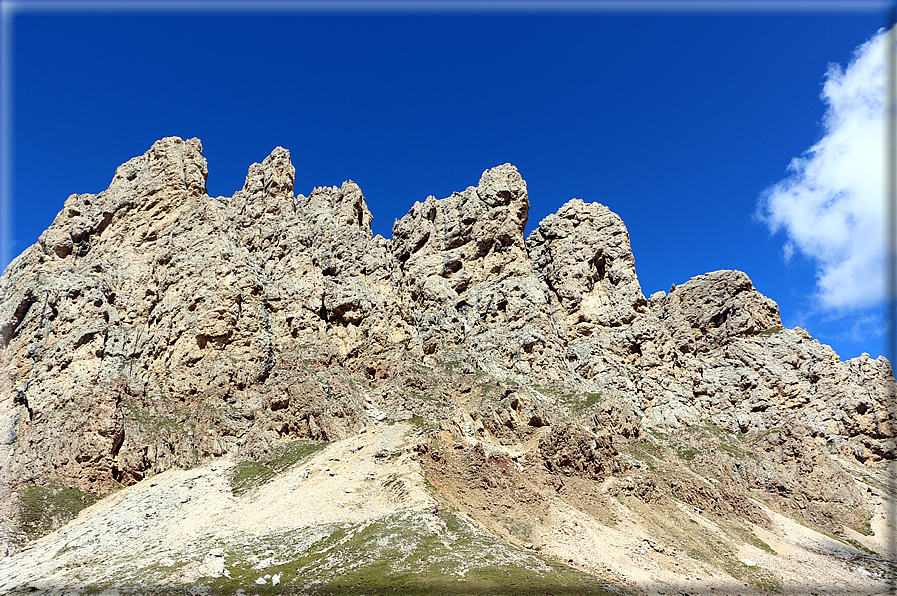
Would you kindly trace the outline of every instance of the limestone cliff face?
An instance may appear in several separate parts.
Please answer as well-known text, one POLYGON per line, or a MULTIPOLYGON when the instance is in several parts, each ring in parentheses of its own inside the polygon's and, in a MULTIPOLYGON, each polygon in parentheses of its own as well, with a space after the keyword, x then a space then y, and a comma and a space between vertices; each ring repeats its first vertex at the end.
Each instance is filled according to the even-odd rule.
POLYGON ((554 315, 563 323, 569 341, 590 336, 603 327, 613 327, 631 323, 640 313, 645 313, 646 300, 643 295, 636 275, 634 258, 631 251, 628 233, 621 219, 608 208, 598 203, 587 204, 577 198, 567 203, 555 214, 546 217, 528 239, 531 258, 542 279, 549 288, 554 315))
POLYGON ((392 240, 371 234, 371 215, 355 182, 294 195, 295 169, 283 147, 249 169, 243 189, 230 198, 207 196, 207 165, 198 139, 167 138, 118 168, 108 189, 97 195, 71 195, 49 229, 7 268, 0 282, 0 497, 12 516, 9 495, 25 483, 55 478, 100 493, 177 465, 190 465, 224 453, 263 454, 285 438, 335 439, 383 418, 451 420, 465 431, 485 436, 550 425, 563 429, 575 417, 543 390, 553 385, 595 393, 623 407, 644 425, 676 428, 710 422, 732 433, 760 433, 793 423, 860 460, 894 457, 894 380, 889 362, 865 357, 844 362, 801 329, 782 329, 776 304, 756 291, 745 274, 733 271, 707 273, 646 301, 639 285, 625 224, 606 206, 571 200, 524 239, 529 203, 525 181, 509 163, 483 172, 478 184, 444 199, 428 198, 395 224, 392 240), (490 401, 469 388, 438 386, 428 369, 446 360, 531 390, 503 393, 490 401))
POLYGON ((557 376, 565 367, 562 333, 550 316, 546 287, 535 272, 524 237, 529 205, 526 185, 514 166, 506 164, 483 173, 478 185, 439 201, 430 196, 424 203, 416 203, 407 216, 398 221, 393 230, 392 253, 402 273, 397 291, 408 297, 412 305, 421 349, 427 355, 461 349, 484 368, 557 376))

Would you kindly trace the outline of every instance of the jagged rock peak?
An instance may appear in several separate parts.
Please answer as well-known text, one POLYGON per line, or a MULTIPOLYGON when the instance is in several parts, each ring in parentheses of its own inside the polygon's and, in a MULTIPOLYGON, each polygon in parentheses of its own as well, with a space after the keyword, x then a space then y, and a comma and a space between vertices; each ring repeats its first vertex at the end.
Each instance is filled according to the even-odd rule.
MULTIPOLYGON (((416 202, 407 215, 396 222, 393 228, 394 253, 408 271, 418 263, 429 266, 437 260, 449 259, 445 267, 456 273, 462 262, 476 263, 481 261, 475 279, 499 274, 520 258, 527 260, 523 235, 528 218, 529 202, 525 183, 516 168, 508 163, 483 172, 479 184, 440 200, 430 197, 423 203, 416 202)), ((468 275, 459 284, 465 287, 471 283, 468 275)))
POLYGON ((203 150, 200 140, 196 138, 185 140, 178 137, 166 137, 154 143, 144 155, 133 158, 118 168, 107 192, 108 194, 127 193, 140 197, 153 195, 163 188, 170 193, 186 192, 194 196, 206 194, 206 181, 208 176, 207 163, 202 154, 203 150))
POLYGON ((520 201, 528 209, 529 205, 526 184, 514 165, 507 163, 483 172, 477 187, 477 195, 488 205, 492 207, 503 205, 507 205, 512 202, 520 201))
POLYGON ((580 199, 571 199, 555 213, 545 217, 527 239, 528 248, 536 268, 556 299, 560 312, 574 336, 590 335, 597 326, 608 326, 631 322, 639 312, 644 312, 645 301, 636 273, 628 232, 622 220, 607 207, 599 203, 586 203, 580 199))
POLYGON ((476 441, 534 440, 558 472, 569 455, 581 454, 593 479, 613 471, 601 462, 614 445, 594 433, 623 425, 632 438, 640 427, 674 429, 711 423, 726 432, 755 437, 794 424, 842 455, 862 462, 894 457, 895 390, 890 365, 884 358, 843 361, 803 331, 782 329, 777 304, 759 293, 742 271, 708 272, 646 301, 639 284, 626 224, 606 206, 572 198, 524 239, 530 204, 526 183, 509 163, 484 171, 477 184, 447 197, 416 202, 394 226, 392 240, 371 235, 371 215, 359 186, 351 180, 294 196, 295 170, 287 150, 277 146, 266 159, 249 167, 244 187, 231 198, 206 195, 207 169, 200 142, 171 137, 119 167, 107 191, 71 196, 39 242, 15 259, 0 280, 0 549, 12 512, 14 486, 51 480, 101 493, 177 466, 188 467, 222 454, 260 458, 280 443, 297 439, 336 440, 385 420, 431 419, 476 441), (569 426, 576 419, 591 431, 569 426))
POLYGON ((685 320, 693 329, 698 330, 707 342, 718 345, 723 339, 738 336, 750 336, 769 329, 782 327, 778 305, 771 299, 756 291, 746 273, 733 270, 721 270, 696 276, 680 286, 675 286, 666 296, 652 295, 652 306, 657 309, 661 318, 677 317, 685 320))
POLYGON ((70 256, 82 256, 89 249, 93 237, 102 233, 113 220, 132 217, 134 211, 145 212, 152 217, 162 218, 167 213, 184 209, 193 210, 195 201, 206 195, 207 166, 199 139, 183 140, 177 137, 168 137, 155 142, 147 152, 118 167, 108 189, 98 194, 73 194, 68 199, 50 227, 40 236, 38 243, 45 254, 63 259, 70 256))
POLYGON ((240 192, 250 196, 259 196, 272 199, 266 212, 276 212, 272 210, 280 203, 275 199, 287 199, 292 203, 295 178, 295 168, 291 162, 289 150, 278 146, 272 152, 261 164, 255 163, 250 166, 243 188, 240 192))
POLYGON ((332 217, 330 234, 338 234, 347 229, 358 230, 369 239, 373 236, 371 228, 373 217, 369 210, 365 199, 359 186, 353 180, 347 180, 339 187, 316 187, 307 198, 301 194, 297 196, 297 210, 311 222, 319 222, 323 216, 332 217))

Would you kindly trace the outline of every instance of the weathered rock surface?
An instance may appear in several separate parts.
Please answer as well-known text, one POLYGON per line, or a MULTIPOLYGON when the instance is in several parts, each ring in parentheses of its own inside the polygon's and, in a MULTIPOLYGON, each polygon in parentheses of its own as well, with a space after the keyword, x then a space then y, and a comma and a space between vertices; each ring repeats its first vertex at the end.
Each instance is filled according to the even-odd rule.
POLYGON ((555 316, 563 322, 568 342, 590 336, 601 327, 611 327, 631 323, 639 313, 646 313, 646 303, 637 278, 628 233, 621 219, 608 208, 598 203, 588 204, 578 199, 573 199, 561 207, 558 212, 545 218, 527 240, 534 266, 549 289, 555 316))
POLYGON ((416 203, 408 214, 395 224, 391 250, 402 274, 396 290, 411 300, 421 350, 428 355, 449 352, 460 347, 478 365, 489 370, 535 373, 558 379, 561 371, 565 371, 563 341, 549 312, 546 288, 536 274, 524 238, 529 206, 526 184, 512 165, 506 164, 484 172, 478 185, 439 201, 430 196, 424 203, 416 203))
POLYGON ((525 444, 558 483, 570 475, 596 482, 631 469, 622 453, 652 430, 709 449, 714 458, 695 457, 694 469, 729 478, 715 487, 685 475, 654 479, 632 493, 654 500, 661 485, 685 503, 768 524, 747 496, 754 489, 803 505, 809 521, 838 532, 838 523, 855 526, 865 514, 864 496, 837 458, 868 464, 895 457, 895 386, 891 366, 884 358, 843 360, 800 328, 783 330, 776 303, 758 292, 744 272, 710 272, 646 299, 639 285, 626 226, 608 207, 572 199, 525 238, 529 201, 525 181, 510 163, 484 171, 477 185, 440 200, 430 196, 395 224, 392 240, 371 234, 371 216, 360 188, 351 181, 294 195, 295 169, 283 147, 249 169, 244 187, 231 198, 207 196, 207 167, 198 139, 167 138, 118 168, 106 192, 70 196, 49 229, 7 268, 0 281, 0 514, 4 544, 13 544, 22 488, 54 481, 100 495, 176 466, 187 467, 224 455, 261 459, 283 441, 301 438, 333 441, 385 420, 421 420, 470 440, 497 445, 525 444), (740 447, 686 433, 697 427, 741 438, 740 447))

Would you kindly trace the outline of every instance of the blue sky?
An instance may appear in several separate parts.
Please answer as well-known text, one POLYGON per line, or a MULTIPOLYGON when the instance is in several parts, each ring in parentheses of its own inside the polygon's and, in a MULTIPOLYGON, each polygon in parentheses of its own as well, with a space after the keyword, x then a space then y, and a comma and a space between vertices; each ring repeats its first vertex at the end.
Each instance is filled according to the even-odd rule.
MULTIPOLYGON (((857 286, 848 274, 868 242, 861 226, 847 225, 847 240, 828 246, 835 233, 813 217, 839 201, 839 180, 829 181, 835 195, 799 202, 799 188, 818 190, 812 163, 797 164, 793 159, 824 157, 820 143, 838 134, 833 83, 865 88, 848 76, 854 52, 886 23, 886 4, 879 10, 790 11, 660 11, 546 10, 310 12, 293 3, 291 10, 173 12, 24 10, 7 13, 11 50, 12 136, 6 131, 12 175, 7 259, 36 241, 71 193, 98 193, 108 186, 116 167, 166 136, 200 137, 209 163, 208 193, 228 196, 241 189, 249 164, 263 160, 277 145, 290 149, 296 170, 296 193, 353 179, 361 186, 374 217, 374 232, 390 238, 393 221, 431 194, 441 198, 476 183, 483 170, 510 161, 528 183, 531 205, 529 230, 571 198, 602 202, 620 215, 628 226, 640 282, 646 295, 715 269, 745 270, 759 290, 779 303, 786 327, 801 326, 844 358, 884 353, 884 311, 874 278, 861 295, 834 289, 857 286)), ((839 172, 823 161, 821 170, 839 172)), ((840 213, 853 223, 860 216, 840 213)))

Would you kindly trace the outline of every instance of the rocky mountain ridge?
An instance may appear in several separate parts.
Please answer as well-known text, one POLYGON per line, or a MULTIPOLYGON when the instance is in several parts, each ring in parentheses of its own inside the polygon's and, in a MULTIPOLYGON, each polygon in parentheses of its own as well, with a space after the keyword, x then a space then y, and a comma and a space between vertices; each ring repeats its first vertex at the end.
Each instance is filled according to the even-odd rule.
MULTIPOLYGON (((204 186, 208 173, 200 142, 171 137, 119 167, 107 191, 71 196, 40 240, 12 262, 0 280, 0 329, 4 370, 0 384, 0 495, 5 546, 12 553, 22 546, 23 490, 56 484, 102 495, 176 467, 187 468, 220 457, 265 460, 285 441, 336 441, 388 421, 415 421, 459 444, 467 460, 449 461, 427 442, 417 451, 428 478, 441 478, 449 464, 471 470, 467 482, 486 491, 498 488, 478 476, 476 444, 510 452, 552 477, 602 482, 631 475, 640 444, 687 462, 689 474, 723 479, 696 485, 693 476, 672 477, 616 490, 648 503, 665 491, 693 506, 765 526, 771 522, 754 491, 769 495, 770 506, 794 504, 794 518, 836 534, 869 522, 870 494, 847 469, 856 464, 872 470, 881 497, 889 481, 876 463, 895 458, 895 387, 890 362, 865 356, 844 362, 801 329, 783 329, 776 304, 756 291, 745 273, 718 270, 645 298, 640 289, 625 224, 606 206, 572 199, 525 238, 529 204, 526 183, 509 163, 485 171, 477 184, 443 199, 428 197, 394 225, 392 240, 373 235, 365 199, 354 181, 294 195, 295 168, 282 147, 250 168, 243 188, 232 197, 209 197, 204 186)), ((445 476, 445 493, 465 505, 445 476)))

